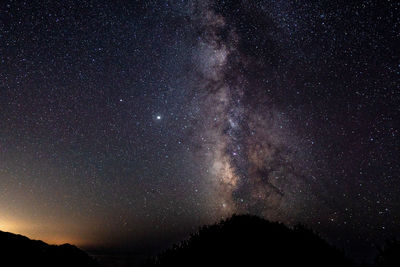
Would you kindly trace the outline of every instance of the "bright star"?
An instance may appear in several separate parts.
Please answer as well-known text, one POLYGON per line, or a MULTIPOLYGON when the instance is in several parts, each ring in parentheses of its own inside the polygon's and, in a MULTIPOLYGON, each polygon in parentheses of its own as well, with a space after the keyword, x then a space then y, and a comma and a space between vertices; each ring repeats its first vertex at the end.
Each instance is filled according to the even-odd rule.
POLYGON ((157 115, 156 118, 157 120, 161 120, 161 115, 157 115))

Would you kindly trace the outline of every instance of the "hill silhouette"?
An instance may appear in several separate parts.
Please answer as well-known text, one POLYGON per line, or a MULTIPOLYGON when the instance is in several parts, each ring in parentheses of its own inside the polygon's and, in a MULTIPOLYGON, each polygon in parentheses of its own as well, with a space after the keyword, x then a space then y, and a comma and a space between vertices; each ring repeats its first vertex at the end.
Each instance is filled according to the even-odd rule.
POLYGON ((387 241, 387 242, 383 249, 379 249, 379 253, 375 261, 376 266, 383 267, 396 267, 400 266, 400 242, 397 240, 389 240, 391 241, 387 241))
POLYGON ((0 266, 11 266, 15 267, 24 266, 33 266, 44 267, 57 266, 61 267, 72 266, 98 267, 96 261, 83 251, 73 245, 67 244, 58 246, 56 245, 49 245, 44 242, 36 240, 32 240, 24 236, 1 231, 0 232, 0 266))
POLYGON ((215 225, 202 227, 197 234, 192 235, 189 239, 167 250, 152 260, 146 263, 147 266, 258 266, 341 266, 355 266, 352 262, 340 251, 330 245, 313 232, 302 227, 298 226, 292 229, 282 224, 270 222, 255 216, 246 215, 234 216, 215 225))

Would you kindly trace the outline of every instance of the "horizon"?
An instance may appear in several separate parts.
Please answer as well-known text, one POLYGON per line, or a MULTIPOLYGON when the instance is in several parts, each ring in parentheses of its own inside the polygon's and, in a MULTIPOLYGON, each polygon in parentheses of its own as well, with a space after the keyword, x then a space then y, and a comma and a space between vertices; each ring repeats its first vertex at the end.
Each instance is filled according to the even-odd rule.
POLYGON ((366 257, 387 239, 400 237, 400 137, 399 49, 396 45, 399 20, 395 12, 400 6, 392 1, 289 1, 214 1, 210 0, 122 1, 15 1, 7 0, 0 3, 0 230, 20 234, 52 244, 68 243, 84 248, 106 248, 119 251, 154 251, 180 240, 203 225, 209 225, 235 214, 250 214, 291 226, 300 224, 319 233, 324 239, 340 248, 366 257))
MULTIPOLYGON (((41 239, 34 238, 18 233, 7 232, 0 229, 0 232, 4 232, 29 238, 31 240, 42 241, 49 245, 54 245, 58 246, 67 244, 75 246, 84 251, 97 260, 103 265, 107 266, 110 264, 113 266, 115 260, 121 261, 132 265, 134 262, 140 266, 147 260, 154 259, 155 256, 160 256, 169 251, 175 251, 174 247, 178 247, 187 246, 189 240, 203 231, 208 228, 222 225, 226 222, 238 217, 255 218, 263 220, 271 225, 276 224, 280 225, 294 232, 299 228, 308 231, 317 237, 320 241, 324 242, 333 249, 339 251, 351 261, 355 264, 373 263, 377 259, 377 255, 382 252, 393 239, 387 239, 384 244, 372 249, 365 246, 367 244, 358 244, 351 249, 342 250, 345 249, 331 242, 318 232, 304 225, 299 224, 290 226, 280 221, 270 221, 254 215, 248 214, 234 214, 227 218, 223 218, 216 222, 198 227, 194 231, 186 233, 182 235, 176 235, 172 238, 167 238, 161 242, 159 237, 156 242, 152 241, 148 241, 144 244, 139 242, 134 247, 133 245, 120 247, 116 246, 105 246, 101 245, 91 246, 80 246, 76 244, 68 242, 51 243, 41 239)), ((296 240, 302 242, 306 245, 310 245, 307 240, 296 240)), ((236 227, 241 226, 238 223, 236 227)))

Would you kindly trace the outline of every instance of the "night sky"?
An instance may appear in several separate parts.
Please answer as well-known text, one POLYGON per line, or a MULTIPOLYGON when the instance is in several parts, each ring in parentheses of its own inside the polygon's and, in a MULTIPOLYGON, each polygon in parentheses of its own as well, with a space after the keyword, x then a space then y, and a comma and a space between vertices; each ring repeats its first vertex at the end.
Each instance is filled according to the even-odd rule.
POLYGON ((399 2, 392 0, 340 1, 287 1, 281 0, 259 1, 79 1, 65 0, 17 1, 5 0, 0 6, 0 230, 15 232, 52 243, 71 243, 84 247, 147 248, 178 240, 203 224, 213 223, 234 213, 250 213, 289 225, 304 224, 338 246, 367 250, 394 236, 400 236, 400 91, 399 2))

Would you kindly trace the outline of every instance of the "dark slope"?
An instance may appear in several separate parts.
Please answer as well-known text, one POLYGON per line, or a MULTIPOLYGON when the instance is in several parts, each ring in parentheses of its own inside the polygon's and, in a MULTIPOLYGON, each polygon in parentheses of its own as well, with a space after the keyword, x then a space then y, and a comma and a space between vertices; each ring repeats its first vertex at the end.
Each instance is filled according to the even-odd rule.
POLYGON ((298 227, 291 229, 279 223, 272 223, 258 217, 245 215, 241 216, 235 216, 218 224, 204 227, 196 234, 191 236, 188 240, 177 245, 158 256, 156 260, 146 264, 149 266, 353 266, 352 262, 345 257, 342 253, 327 243, 314 233, 302 227, 298 227))
POLYGON ((390 240, 386 242, 385 246, 381 249, 379 249, 379 253, 375 261, 376 265, 376 266, 383 267, 399 267, 400 265, 400 241, 393 239, 395 240, 390 240))
POLYGON ((55 266, 63 267, 70 266, 81 266, 94 267, 99 265, 87 254, 73 245, 67 244, 58 246, 54 245, 49 245, 41 241, 32 240, 24 236, 14 234, 0 231, 0 266, 36 266, 40 267, 55 266))

